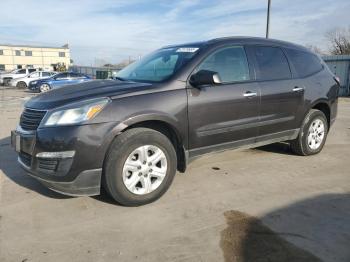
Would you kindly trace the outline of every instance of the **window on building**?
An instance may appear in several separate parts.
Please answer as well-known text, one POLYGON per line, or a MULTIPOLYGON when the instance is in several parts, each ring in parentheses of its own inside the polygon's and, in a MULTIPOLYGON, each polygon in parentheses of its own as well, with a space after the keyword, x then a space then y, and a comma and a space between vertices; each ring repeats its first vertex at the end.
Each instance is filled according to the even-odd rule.
POLYGON ((59 52, 59 57, 65 57, 65 52, 59 52))
POLYGON ((15 50, 15 55, 17 56, 21 56, 21 51, 19 50, 15 50))
POLYGON ((286 79, 291 78, 291 74, 288 62, 286 57, 281 49, 276 47, 268 47, 257 46, 255 49, 255 54, 258 66, 258 80, 269 80, 286 79))
POLYGON ((5 69, 5 65, 4 64, 0 64, 0 70, 4 71, 5 69))
POLYGON ((3 50, 0 50, 0 55, 3 55, 3 50))
POLYGON ((25 51, 25 56, 32 56, 32 51, 25 51))
POLYGON ((17 65, 17 69, 22 69, 22 65, 17 65))
POLYGON ((34 66, 32 65, 26 65, 27 68, 34 68, 34 66))

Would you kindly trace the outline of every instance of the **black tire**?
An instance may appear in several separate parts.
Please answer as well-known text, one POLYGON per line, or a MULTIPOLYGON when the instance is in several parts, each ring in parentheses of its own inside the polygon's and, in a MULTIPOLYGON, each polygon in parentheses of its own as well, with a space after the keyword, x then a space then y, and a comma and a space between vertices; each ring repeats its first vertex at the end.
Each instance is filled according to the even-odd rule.
POLYGON ((111 145, 104 164, 103 185, 105 189, 115 201, 124 206, 138 206, 150 203, 161 197, 167 190, 170 186, 176 173, 177 161, 176 152, 172 143, 164 134, 155 130, 147 128, 133 128, 122 133, 115 138, 111 145), (167 162, 167 170, 164 179, 157 189, 147 194, 141 195, 135 194, 128 190, 123 181, 123 176, 122 172, 124 164, 129 155, 137 148, 144 145, 154 145, 161 149, 165 154, 167 162))
POLYGON ((306 116, 304 120, 300 129, 299 136, 294 140, 290 142, 291 149, 295 154, 303 156, 312 155, 319 153, 322 149, 326 141, 327 136, 328 132, 328 122, 325 115, 322 111, 315 109, 311 109, 306 116), (308 144, 307 137, 308 139, 309 130, 310 126, 316 118, 322 121, 324 125, 324 136, 322 141, 317 149, 313 150, 308 144))
POLYGON ((27 86, 25 82, 21 81, 17 83, 16 87, 19 88, 25 88, 23 89, 27 88, 27 86))

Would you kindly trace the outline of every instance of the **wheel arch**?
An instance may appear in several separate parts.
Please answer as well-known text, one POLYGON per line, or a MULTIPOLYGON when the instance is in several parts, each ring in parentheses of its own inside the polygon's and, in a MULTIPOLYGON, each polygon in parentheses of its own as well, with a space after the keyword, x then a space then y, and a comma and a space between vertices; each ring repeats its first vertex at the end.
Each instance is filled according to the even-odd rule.
MULTIPOLYGON (((177 124, 176 120, 169 116, 158 114, 150 113, 152 114, 138 115, 140 116, 131 117, 123 122, 119 122, 113 129, 111 133, 111 136, 108 140, 108 147, 112 142, 115 137, 124 132, 131 129, 140 127, 153 129, 167 136, 174 146, 177 156, 177 170, 181 172, 185 172, 187 165, 187 152, 185 148, 186 146, 186 138, 182 136, 180 130, 176 129, 177 124)), ((107 149, 106 156, 108 153, 109 149, 107 149)))
POLYGON ((327 120, 328 128, 330 128, 331 120, 331 108, 327 100, 317 100, 312 104, 310 109, 315 109, 319 110, 325 114, 327 120))

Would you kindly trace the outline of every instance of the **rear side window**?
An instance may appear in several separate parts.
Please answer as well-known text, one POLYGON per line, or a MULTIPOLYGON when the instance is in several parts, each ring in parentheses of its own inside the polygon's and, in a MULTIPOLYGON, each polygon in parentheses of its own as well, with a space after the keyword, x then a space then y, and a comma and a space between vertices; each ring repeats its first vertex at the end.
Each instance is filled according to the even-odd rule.
POLYGON ((56 78, 57 79, 64 79, 68 78, 68 73, 61 73, 57 75, 56 78))
POLYGON ((233 47, 228 47, 217 51, 204 60, 204 61, 199 67, 197 71, 202 70, 206 70, 213 71, 218 73, 223 83, 242 81, 249 80, 249 70, 248 63, 245 52, 244 48, 241 46, 235 46, 233 47))
POLYGON ((52 75, 51 74, 50 72, 42 72, 42 76, 44 77, 48 77, 52 75))
POLYGON ((39 77, 39 73, 38 72, 30 74, 30 78, 35 78, 39 77))
POLYGON ((26 69, 22 69, 16 72, 18 73, 15 74, 25 74, 26 73, 26 69))
POLYGON ((254 51, 256 59, 258 68, 257 73, 257 78, 260 80, 272 80, 287 79, 291 78, 291 74, 288 62, 286 57, 281 49, 277 47, 273 47, 257 46, 254 51))
POLYGON ((299 77, 305 77, 309 75, 313 74, 321 70, 323 67, 319 58, 315 55, 311 53, 306 52, 292 49, 286 49, 286 51, 290 60, 294 67, 299 77))
POLYGON ((29 73, 35 72, 37 70, 35 69, 29 69, 29 71, 28 69, 29 73))
POLYGON ((85 76, 81 74, 77 73, 71 73, 68 75, 72 78, 80 78, 78 79, 82 78, 85 78, 85 76))

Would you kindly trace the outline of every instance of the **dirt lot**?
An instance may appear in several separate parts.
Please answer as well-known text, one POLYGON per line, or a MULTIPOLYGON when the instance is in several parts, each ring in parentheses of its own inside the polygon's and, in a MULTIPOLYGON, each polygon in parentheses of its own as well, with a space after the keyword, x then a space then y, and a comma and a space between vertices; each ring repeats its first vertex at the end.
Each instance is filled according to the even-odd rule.
POLYGON ((287 145, 277 144, 249 150, 229 151, 201 158, 193 162, 186 173, 177 175, 171 188, 159 201, 143 207, 129 208, 116 205, 107 196, 71 198, 51 192, 21 170, 16 162, 16 155, 10 147, 9 131, 16 128, 23 103, 31 94, 18 90, 0 88, 0 261, 160 261, 320 261, 350 261, 350 101, 344 98, 340 100, 338 118, 329 135, 327 143, 322 153, 311 157, 300 157, 292 154, 287 145))

